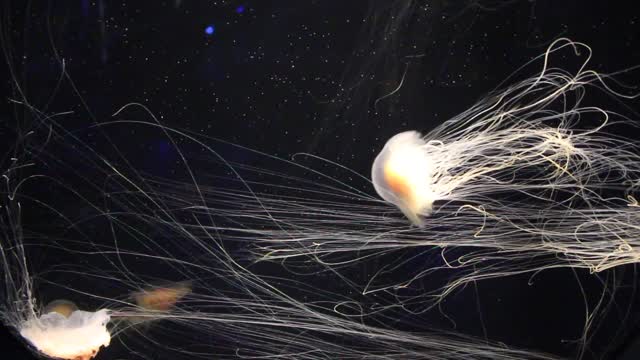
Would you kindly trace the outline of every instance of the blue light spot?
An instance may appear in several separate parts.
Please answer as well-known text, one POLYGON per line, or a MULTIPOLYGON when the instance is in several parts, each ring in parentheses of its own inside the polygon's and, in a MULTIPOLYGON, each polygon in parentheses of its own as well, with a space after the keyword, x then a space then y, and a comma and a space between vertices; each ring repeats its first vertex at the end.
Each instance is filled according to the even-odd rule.
POLYGON ((171 145, 168 141, 164 140, 160 140, 159 142, 158 140, 157 146, 158 152, 163 155, 167 155, 171 149, 171 145))
POLYGON ((244 12, 245 10, 245 6, 241 5, 236 8, 236 13, 240 14, 244 12))
POLYGON ((212 35, 215 31, 215 27, 212 25, 210 25, 205 28, 205 33, 208 35, 212 35))

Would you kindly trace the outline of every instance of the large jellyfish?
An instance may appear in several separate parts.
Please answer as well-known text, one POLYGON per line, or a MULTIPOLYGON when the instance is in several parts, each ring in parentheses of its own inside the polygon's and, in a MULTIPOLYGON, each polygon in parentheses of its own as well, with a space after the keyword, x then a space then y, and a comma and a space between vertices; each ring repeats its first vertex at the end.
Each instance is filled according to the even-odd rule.
POLYGON ((386 144, 373 163, 371 178, 377 192, 384 199, 397 206, 416 225, 423 225, 424 217, 431 215, 435 201, 456 203, 488 208, 525 207, 518 204, 526 200, 528 210, 551 209, 559 205, 575 208, 585 204, 569 204, 578 201, 611 204, 602 194, 603 189, 627 186, 638 180, 638 149, 634 142, 606 130, 610 123, 625 120, 610 111, 581 103, 587 87, 600 87, 609 90, 603 77, 588 68, 591 51, 585 44, 560 39, 552 43, 541 59, 542 69, 540 74, 510 86, 488 97, 469 110, 446 122, 424 136, 415 131, 407 131, 394 136, 386 144), (552 67, 550 57, 561 50, 581 53, 586 58, 577 71, 573 72, 552 67))
MULTIPOLYGON (((632 234, 639 221, 634 193, 640 177, 640 151, 633 141, 620 135, 620 129, 633 128, 636 124, 619 113, 583 103, 587 90, 603 91, 605 95, 630 97, 613 91, 606 82, 609 77, 587 69, 591 50, 585 45, 560 38, 539 59, 543 72, 490 96, 459 116, 445 123, 426 135, 413 131, 402 132, 389 140, 373 162, 371 178, 376 191, 386 201, 397 207, 419 230, 399 227, 394 220, 373 216, 364 204, 359 217, 333 211, 333 234, 321 227, 309 228, 305 222, 286 221, 283 234, 275 228, 275 235, 265 237, 264 259, 290 259, 297 256, 312 256, 319 260, 327 254, 358 253, 364 251, 384 251, 421 246, 452 247, 469 247, 478 250, 454 260, 443 257, 450 267, 476 266, 481 263, 500 260, 500 265, 474 269, 474 279, 562 266, 587 268, 594 272, 638 261, 638 242, 632 234), (563 51, 581 54, 585 59, 574 73, 552 66, 553 56, 563 51), (368 227, 353 232, 345 222, 343 231, 334 224, 343 216, 368 227), (533 256, 540 261, 526 261, 533 256)), ((315 212, 320 206, 309 204, 315 212)), ((304 207, 304 200, 299 200, 299 206, 304 207)))

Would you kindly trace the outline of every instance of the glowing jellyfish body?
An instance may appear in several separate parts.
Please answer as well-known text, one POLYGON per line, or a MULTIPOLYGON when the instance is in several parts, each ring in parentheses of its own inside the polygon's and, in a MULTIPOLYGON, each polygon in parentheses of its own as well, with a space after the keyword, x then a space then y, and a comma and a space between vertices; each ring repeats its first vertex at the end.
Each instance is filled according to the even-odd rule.
POLYGON ((56 311, 49 312, 37 317, 30 318, 22 324, 19 329, 20 335, 31 343, 41 353, 51 357, 73 360, 87 360, 93 358, 102 346, 108 346, 112 337, 106 326, 111 319, 108 310, 103 309, 95 312, 76 310, 70 313, 68 317, 56 311))
POLYGON ((169 311, 178 301, 191 292, 191 285, 187 282, 179 282, 179 283, 147 289, 134 293, 133 297, 137 305, 149 311, 169 311))
POLYGON ((374 161, 372 168, 372 181, 376 191, 385 200, 395 205, 417 226, 423 226, 421 215, 427 215, 431 212, 433 204, 438 196, 430 185, 430 180, 433 175, 433 163, 423 148, 427 145, 418 132, 408 131, 393 136, 385 145, 383 149, 374 161))
POLYGON ((72 313, 78 310, 78 307, 73 302, 62 299, 58 299, 60 300, 55 300, 46 305, 43 311, 43 314, 46 314, 54 312, 62 315, 68 319, 72 313))

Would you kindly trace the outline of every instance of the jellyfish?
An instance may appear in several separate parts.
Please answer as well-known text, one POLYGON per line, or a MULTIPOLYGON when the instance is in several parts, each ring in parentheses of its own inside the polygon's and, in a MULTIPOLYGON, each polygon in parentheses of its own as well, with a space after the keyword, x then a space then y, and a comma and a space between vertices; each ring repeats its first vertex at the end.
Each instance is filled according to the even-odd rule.
POLYGON ((407 131, 394 136, 385 144, 384 148, 373 162, 371 179, 375 189, 382 198, 395 205, 417 226, 423 226, 423 222, 419 215, 428 215, 431 211, 434 201, 438 199, 438 194, 430 182, 434 175, 434 167, 433 160, 426 156, 424 149, 427 145, 422 139, 419 133, 414 131, 407 131))
POLYGON ((451 202, 479 208, 491 212, 495 209, 517 208, 525 201, 530 211, 549 210, 563 206, 574 208, 596 206, 605 207, 612 202, 604 199, 603 190, 623 187, 638 180, 638 149, 633 141, 606 130, 612 122, 625 123, 632 128, 633 123, 606 109, 582 104, 583 92, 589 87, 599 87, 613 95, 630 98, 635 96, 615 93, 604 81, 605 77, 587 68, 591 50, 587 45, 564 39, 559 39, 552 43, 540 59, 543 65, 540 74, 510 86, 484 99, 472 108, 424 135, 416 131, 406 131, 391 137, 373 162, 371 177, 375 189, 380 197, 399 208, 414 225, 424 226, 424 219, 432 214, 435 202, 451 202), (580 68, 574 73, 549 66, 554 52, 571 50, 588 54, 580 68), (566 99, 571 94, 575 94, 575 102, 566 99))
POLYGON ((152 311, 167 311, 173 307, 179 300, 191 292, 191 285, 187 282, 178 282, 180 283, 170 284, 148 288, 132 294, 136 304, 145 309, 152 311))
POLYGON ((88 360, 96 356, 101 347, 108 347, 112 338, 107 326, 110 320, 109 310, 103 309, 93 312, 73 309, 67 305, 74 304, 69 302, 64 304, 57 304, 51 309, 49 304, 42 315, 28 319, 20 325, 19 334, 41 353, 50 357, 72 360, 88 360))
MULTIPOLYGON (((260 259, 281 261, 309 257, 328 266, 345 266, 395 250, 411 248, 446 249, 469 247, 475 251, 450 259, 443 250, 440 255, 448 268, 474 267, 473 274, 453 283, 460 285, 482 278, 540 270, 557 266, 584 268, 596 273, 620 265, 637 263, 640 248, 632 230, 639 224, 635 192, 640 176, 640 150, 633 140, 625 138, 619 129, 634 128, 634 122, 620 113, 582 102, 587 91, 602 91, 606 97, 633 98, 612 89, 606 81, 611 78, 588 69, 591 49, 587 45, 559 38, 543 54, 527 65, 541 64, 541 72, 489 95, 471 108, 426 134, 407 130, 390 138, 373 161, 371 176, 372 187, 384 202, 397 208, 418 230, 404 227, 365 192, 333 179, 327 179, 328 185, 315 191, 323 194, 325 203, 305 201, 305 195, 296 196, 294 205, 285 205, 269 198, 260 200, 263 207, 276 207, 264 219, 282 214, 282 218, 259 246, 260 259), (573 72, 553 65, 556 57, 567 52, 583 55, 581 66, 573 72), (325 218, 323 223, 294 214, 296 207, 325 218), (477 268, 478 264, 494 261, 500 265, 477 268), (533 256, 540 261, 526 261, 533 256), (341 199, 350 198, 350 205, 341 199)), ((403 288, 417 278, 409 277, 406 283, 384 285, 377 289, 403 288)), ((435 270, 419 271, 418 279, 435 270)))
MULTIPOLYGON (((102 348, 110 345, 112 335, 107 327, 111 319, 111 312, 106 309, 99 309, 95 311, 88 311, 80 310, 73 302, 62 299, 52 301, 41 309, 34 298, 33 282, 26 261, 26 255, 21 239, 12 239, 4 237, 7 233, 3 232, 3 237, 0 237, 0 256, 2 260, 3 285, 2 292, 3 298, 0 307, 0 317, 5 325, 12 329, 34 349, 39 353, 48 357, 72 360, 85 360, 92 359, 102 348)), ((19 226, 14 214, 10 211, 13 206, 8 205, 1 208, 0 224, 4 230, 6 225, 19 226)))
POLYGON ((76 304, 68 300, 64 299, 60 299, 49 302, 43 309, 43 314, 53 313, 57 313, 61 315, 66 318, 69 318, 72 313, 79 310, 76 304))

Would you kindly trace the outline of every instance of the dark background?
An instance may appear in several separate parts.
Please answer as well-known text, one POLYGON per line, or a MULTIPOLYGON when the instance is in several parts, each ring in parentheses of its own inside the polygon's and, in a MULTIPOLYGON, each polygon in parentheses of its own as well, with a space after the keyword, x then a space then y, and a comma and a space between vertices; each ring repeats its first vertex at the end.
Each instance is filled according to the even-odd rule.
MULTIPOLYGON (((591 68, 608 73, 640 64, 639 17, 633 6, 610 2, 560 1, 248 1, 155 1, 141 2, 82 0, 65 2, 3 2, 2 41, 5 56, 2 100, 7 109, 0 114, 0 140, 9 148, 21 118, 9 105, 8 99, 17 99, 15 81, 34 107, 50 113, 74 111, 85 115, 68 119, 67 128, 83 129, 96 121, 105 121, 124 104, 137 101, 149 107, 164 125, 209 135, 284 158, 301 151, 328 158, 367 176, 374 157, 389 136, 407 129, 426 131, 469 107, 530 59, 542 53, 551 41, 562 36, 587 43, 595 50, 591 68), (69 79, 58 86, 63 58, 69 79), (404 78, 403 85, 393 96, 375 101, 394 90, 404 78)), ((580 334, 585 312, 577 280, 597 297, 601 291, 599 281, 585 273, 551 269, 538 275, 533 285, 528 285, 528 276, 486 281, 448 298, 445 312, 456 314, 457 331, 502 342, 512 346, 542 350, 571 358, 575 356, 574 339, 580 334)), ((621 309, 633 309, 623 322, 621 311, 608 311, 593 339, 587 358, 639 358, 639 353, 623 355, 638 334, 638 300, 630 296, 636 281, 632 267, 614 270, 622 283, 616 299, 621 309)), ((143 157, 150 173, 170 177, 172 162, 167 159, 161 140, 132 129, 121 135, 137 139, 119 149, 133 159, 143 157)), ((415 322, 430 321, 430 326, 451 329, 451 324, 436 315, 416 317, 415 322)), ((637 73, 623 78, 630 85, 639 84, 637 73)), ((637 100, 626 102, 631 112, 639 108, 637 100)), ((7 348, 21 351, 22 345, 14 343, 7 348)), ((237 161, 253 161, 238 155, 237 161)))

